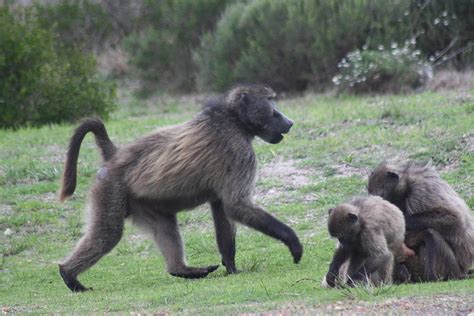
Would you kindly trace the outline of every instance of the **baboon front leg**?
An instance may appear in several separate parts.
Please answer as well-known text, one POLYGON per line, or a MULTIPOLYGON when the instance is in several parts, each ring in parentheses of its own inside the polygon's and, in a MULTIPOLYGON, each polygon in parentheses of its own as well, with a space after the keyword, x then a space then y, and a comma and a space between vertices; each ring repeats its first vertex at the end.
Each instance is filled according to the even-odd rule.
POLYGON ((394 269, 392 277, 394 283, 396 284, 407 283, 411 281, 412 277, 405 263, 403 262, 396 262, 394 265, 394 269))
POLYGON ((160 250, 165 258, 167 270, 172 276, 187 278, 201 278, 206 276, 218 268, 218 265, 214 265, 206 267, 190 267, 186 265, 185 260, 183 243, 179 231, 177 220, 175 215, 166 215, 155 213, 151 222, 149 222, 149 226, 153 231, 154 238, 160 250))
POLYGON ((236 251, 235 244, 235 237, 236 229, 234 223, 228 218, 224 212, 223 204, 220 200, 211 203, 212 212, 216 234, 216 238, 219 251, 222 257, 222 263, 226 268, 228 273, 234 274, 238 272, 235 263, 235 255, 236 251))
POLYGON ((235 203, 224 204, 224 209, 227 215, 233 219, 243 224, 259 231, 267 235, 283 242, 289 249, 293 257, 294 263, 299 263, 303 253, 303 248, 295 232, 289 227, 259 207, 254 205, 249 201, 240 201, 235 203))
POLYGON ((353 286, 358 282, 363 281, 364 283, 367 279, 369 275, 366 270, 366 268, 364 264, 366 262, 366 258, 363 256, 352 254, 347 271, 347 283, 349 286, 353 286))
MULTIPOLYGON (((77 280, 77 276, 99 261, 104 255, 111 251, 120 240, 122 236, 124 223, 125 205, 121 199, 117 198, 113 199, 110 192, 101 191, 102 198, 97 197, 101 189, 96 189, 93 193, 88 221, 88 229, 75 248, 72 254, 63 262, 59 264, 59 272, 65 283, 72 292, 81 292, 91 289, 85 287, 77 280), (110 198, 104 198, 105 195, 110 198)), ((106 190, 113 190, 113 186, 111 186, 106 190)))
POLYGON ((337 285, 336 282, 341 280, 340 279, 344 277, 339 275, 339 274, 341 267, 344 263, 345 262, 350 259, 351 252, 343 247, 339 246, 336 250, 333 257, 332 261, 331 261, 328 273, 326 275, 326 282, 329 287, 334 287, 337 285))

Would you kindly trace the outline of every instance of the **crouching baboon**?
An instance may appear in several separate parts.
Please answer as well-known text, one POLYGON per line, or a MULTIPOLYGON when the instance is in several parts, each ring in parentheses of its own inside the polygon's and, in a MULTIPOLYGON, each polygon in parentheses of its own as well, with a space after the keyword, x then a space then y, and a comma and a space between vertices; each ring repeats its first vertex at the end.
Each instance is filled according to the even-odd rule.
POLYGON ((62 279, 73 292, 88 290, 76 279, 79 274, 92 266, 103 256, 114 248, 121 238, 125 217, 130 217, 132 221, 151 233, 166 262, 167 270, 171 275, 186 278, 202 278, 218 268, 217 264, 206 267, 191 267, 186 264, 183 246, 176 217, 179 211, 191 209, 206 202, 210 203, 216 232, 217 245, 222 257, 222 261, 229 273, 236 273, 235 258, 235 222, 241 223, 283 242, 289 249, 295 263, 300 261, 303 251, 301 243, 293 230, 253 203, 252 196, 256 171, 256 159, 251 140, 256 136, 274 145, 283 139, 283 134, 288 133, 294 123, 277 109, 273 100, 275 93, 268 87, 255 85, 234 88, 228 94, 209 103, 192 120, 177 126, 165 128, 140 138, 128 145, 117 148, 111 142, 101 121, 94 119, 85 120, 74 133, 68 150, 60 199, 64 200, 74 192, 76 180, 76 166, 82 138, 90 131, 94 133, 97 144, 102 152, 104 164, 90 192, 89 213, 87 230, 68 259, 59 265, 62 279))
POLYGON ((369 194, 378 195, 396 205, 401 209, 405 217, 406 227, 405 243, 416 252, 416 256, 407 259, 404 264, 411 277, 411 281, 430 281, 466 278, 474 258, 474 220, 467 205, 453 189, 439 175, 429 164, 422 165, 411 161, 401 163, 393 163, 383 162, 373 171, 369 178, 368 190, 369 194))
POLYGON ((335 252, 327 274, 322 284, 323 287, 334 287, 346 283, 351 286, 358 282, 369 282, 375 285, 391 283, 395 260, 401 261, 406 257, 414 255, 413 251, 407 248, 404 243, 405 225, 402 212, 395 206, 379 197, 370 196, 355 199, 350 202, 341 204, 334 208, 329 210, 328 229, 331 236, 338 239, 339 244, 335 252))

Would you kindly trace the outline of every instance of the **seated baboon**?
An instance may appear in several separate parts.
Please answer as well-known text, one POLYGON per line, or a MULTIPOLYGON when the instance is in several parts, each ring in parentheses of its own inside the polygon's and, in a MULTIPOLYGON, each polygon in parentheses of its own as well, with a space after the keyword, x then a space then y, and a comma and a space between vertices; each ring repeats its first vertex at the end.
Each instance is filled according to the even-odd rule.
MULTIPOLYGON (((470 210, 464 201, 451 187, 448 183, 441 179, 438 173, 428 164, 418 164, 412 161, 398 163, 383 162, 373 171, 369 178, 368 190, 369 194, 378 195, 398 206, 402 211, 405 217, 406 227, 405 243, 416 252, 416 256, 408 258, 403 265, 410 274, 411 281, 431 281, 453 279, 462 279, 466 277, 474 259, 474 221, 470 210)), ((406 281, 402 277, 400 281, 406 281)))
POLYGON ((118 148, 111 142, 101 121, 94 119, 85 120, 76 130, 71 140, 67 156, 60 199, 64 200, 74 192, 76 181, 76 172, 79 149, 84 136, 90 131, 94 133, 98 147, 102 152, 104 163, 90 193, 88 225, 86 232, 70 256, 60 266, 60 273, 67 286, 73 291, 87 290, 77 279, 78 275, 90 267, 113 248, 121 239, 125 217, 129 217, 137 224, 150 232, 164 257, 168 272, 174 276, 189 278, 201 278, 218 268, 217 264, 206 267, 191 267, 186 264, 183 246, 176 217, 177 212, 191 209, 206 202, 210 204, 214 221, 218 248, 222 256, 222 261, 229 273, 236 273, 235 258, 235 222, 239 222, 285 243, 289 248, 295 263, 299 262, 303 252, 303 248, 293 230, 253 203, 252 199, 256 170, 256 159, 252 144, 253 137, 257 136, 274 145, 283 139, 283 134, 288 133, 294 123, 277 109, 273 100, 275 93, 268 87, 256 85, 233 88, 226 96, 212 101, 193 119, 181 125, 165 128, 140 138, 128 145, 118 148))
POLYGON ((373 196, 369 197, 360 197, 329 210, 328 229, 331 236, 338 239, 339 243, 334 255, 327 274, 322 284, 323 287, 332 287, 347 284, 351 286, 360 282, 369 282, 374 285, 387 284, 391 282, 395 260, 402 261, 407 257, 414 255, 413 251, 407 248, 404 243, 405 225, 402 212, 394 205, 378 197, 373 196))

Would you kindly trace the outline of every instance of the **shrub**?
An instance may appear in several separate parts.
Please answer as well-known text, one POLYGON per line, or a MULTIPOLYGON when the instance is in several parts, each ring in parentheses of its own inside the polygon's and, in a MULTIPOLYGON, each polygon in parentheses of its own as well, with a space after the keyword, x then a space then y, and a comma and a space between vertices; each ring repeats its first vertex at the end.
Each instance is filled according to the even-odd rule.
POLYGON ((429 1, 421 0, 415 0, 410 3, 410 18, 408 22, 410 24, 413 31, 411 35, 419 35, 417 39, 418 40, 417 47, 435 63, 439 64, 449 60, 451 64, 460 68, 470 64, 474 61, 474 36, 473 32, 474 28, 474 8, 472 0, 433 0, 429 1))
POLYGON ((35 2, 34 9, 37 20, 40 27, 48 29, 53 29, 57 35, 57 42, 61 44, 62 48, 78 49, 88 52, 94 51, 103 48, 108 38, 114 35, 113 29, 111 27, 110 19, 107 13, 101 6, 101 5, 90 0, 60 0, 56 3, 50 3, 42 4, 35 2))
POLYGON ((265 82, 281 90, 300 90, 329 81, 337 70, 337 62, 350 51, 366 42, 368 34, 379 42, 398 37, 397 33, 404 29, 403 24, 398 25, 398 18, 408 6, 407 0, 394 4, 378 1, 361 0, 331 1, 300 0, 296 1, 274 0, 256 0, 247 4, 239 3, 229 6, 219 21, 215 32, 204 35, 201 47, 195 52, 195 59, 199 67, 198 79, 200 88, 225 89, 236 82, 265 82), (390 26, 397 23, 398 30, 390 26))
POLYGON ((192 50, 199 44, 201 35, 212 28, 220 13, 231 0, 224 0, 181 1, 177 0, 157 1, 147 0, 144 5, 144 18, 149 27, 141 34, 132 34, 126 39, 125 46, 131 55, 130 63, 138 70, 138 74, 143 83, 142 87, 146 92, 157 88, 186 91, 192 90, 194 86, 195 67, 192 57, 192 50))
POLYGON ((70 50, 67 54, 58 53, 53 32, 40 26, 38 22, 30 11, 24 11, 22 17, 15 16, 8 7, 0 7, 0 79, 0 127, 16 127, 27 124, 37 125, 67 121, 72 121, 87 115, 93 115, 106 116, 113 107, 114 87, 100 80, 96 74, 95 59, 70 50))
POLYGON ((389 50, 385 50, 381 44, 379 50, 370 50, 366 49, 353 51, 347 54, 338 65, 340 71, 338 75, 333 78, 334 84, 338 87, 340 91, 346 91, 358 93, 375 92, 398 92, 407 90, 421 86, 431 74, 431 66, 420 58, 420 51, 414 49, 410 42, 406 42, 404 46, 400 48, 394 42, 389 50))

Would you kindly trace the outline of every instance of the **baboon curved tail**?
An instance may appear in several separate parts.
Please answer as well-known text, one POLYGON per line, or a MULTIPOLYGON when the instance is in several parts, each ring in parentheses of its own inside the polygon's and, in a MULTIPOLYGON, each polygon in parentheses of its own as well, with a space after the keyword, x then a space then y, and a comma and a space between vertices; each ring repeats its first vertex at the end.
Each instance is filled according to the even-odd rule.
POLYGON ((68 149, 62 181, 62 187, 60 192, 59 199, 62 202, 74 193, 76 187, 77 171, 77 163, 81 144, 86 134, 90 132, 94 134, 96 143, 99 148, 104 161, 108 161, 113 157, 117 150, 117 148, 110 139, 103 123, 100 119, 92 118, 87 118, 81 122, 81 123, 76 129, 70 140, 68 149))

